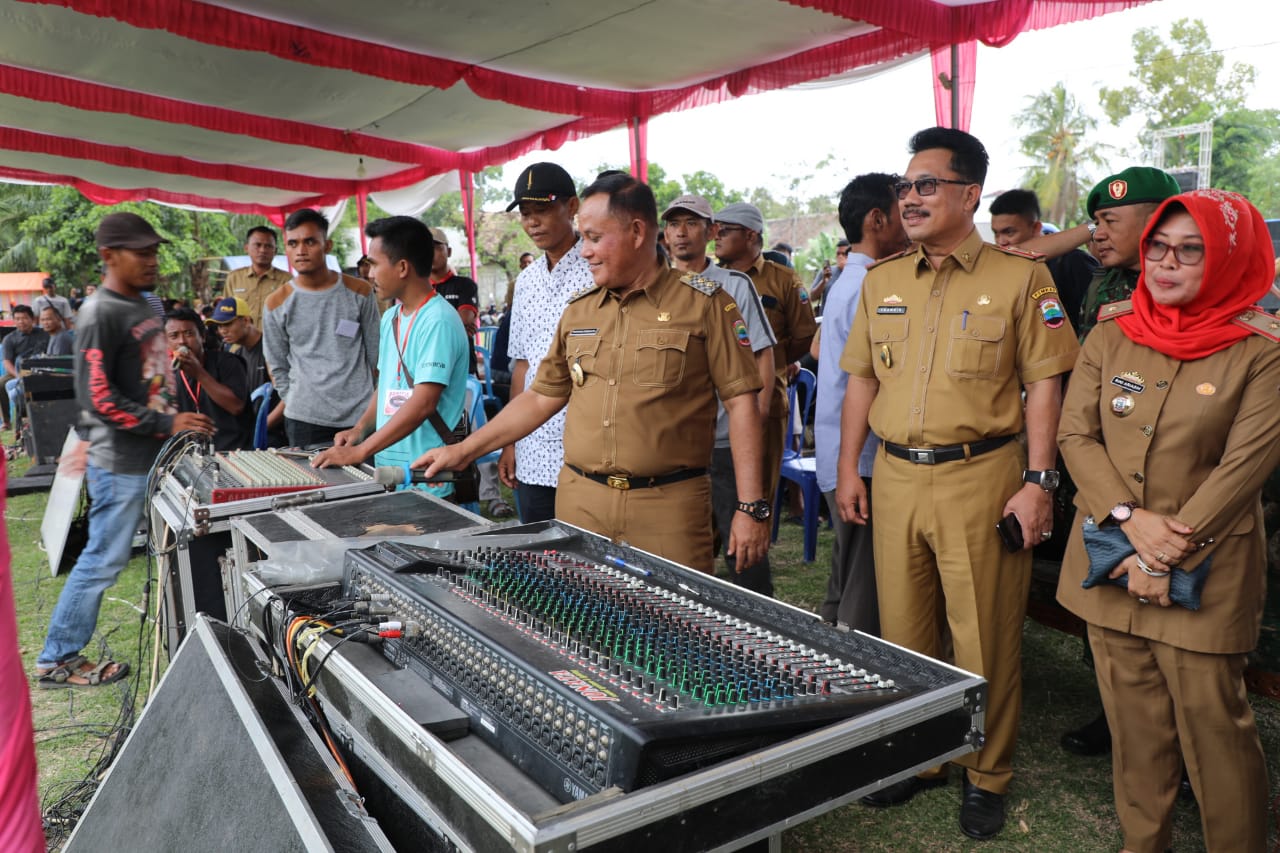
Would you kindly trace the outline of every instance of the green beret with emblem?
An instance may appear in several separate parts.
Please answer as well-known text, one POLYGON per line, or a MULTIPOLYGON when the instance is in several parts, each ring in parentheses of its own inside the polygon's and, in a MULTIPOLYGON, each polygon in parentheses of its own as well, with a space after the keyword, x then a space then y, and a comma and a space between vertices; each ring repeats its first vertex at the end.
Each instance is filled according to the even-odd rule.
POLYGON ((1146 202, 1159 203, 1182 192, 1181 188, 1173 177, 1161 169, 1145 166, 1134 166, 1103 179, 1088 194, 1086 206, 1088 216, 1092 218, 1097 210, 1137 204, 1146 202))

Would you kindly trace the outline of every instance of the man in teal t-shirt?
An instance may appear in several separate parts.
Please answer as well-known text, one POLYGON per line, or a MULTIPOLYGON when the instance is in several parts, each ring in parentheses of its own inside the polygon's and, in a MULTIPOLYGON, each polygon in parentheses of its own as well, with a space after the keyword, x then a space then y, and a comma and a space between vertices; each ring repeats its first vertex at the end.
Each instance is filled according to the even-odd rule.
MULTIPOLYGON (((412 217, 396 216, 368 223, 370 273, 380 298, 400 301, 382 314, 377 388, 356 425, 335 435, 334 447, 318 454, 311 463, 316 467, 365 463, 372 455, 376 465, 402 467, 428 450, 445 444, 429 418, 437 411, 444 424, 453 429, 463 415, 469 362, 467 334, 456 311, 435 291, 429 280, 433 254, 433 239, 426 225, 412 217)), ((452 484, 427 487, 432 494, 443 497, 452 493, 452 484)))

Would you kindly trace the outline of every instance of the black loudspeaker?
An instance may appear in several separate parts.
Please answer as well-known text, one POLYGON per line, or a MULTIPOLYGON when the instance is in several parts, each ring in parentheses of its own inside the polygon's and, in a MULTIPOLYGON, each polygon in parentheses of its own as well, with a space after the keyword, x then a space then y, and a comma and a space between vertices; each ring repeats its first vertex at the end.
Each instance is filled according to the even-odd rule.
POLYGON ((310 727, 287 700, 274 679, 264 676, 250 643, 239 634, 200 615, 66 845, 67 853, 182 851, 186 853, 240 851, 369 853, 393 850, 310 727))
MULTIPOLYGON (((24 376, 23 387, 26 408, 27 428, 24 433, 25 449, 29 458, 37 464, 53 463, 60 454, 69 430, 77 423, 80 411, 74 395, 74 381, 71 372, 52 368, 41 368, 24 376)), ((70 365, 71 357, 50 357, 39 360, 39 364, 64 360, 70 365)), ((26 359, 23 365, 24 372, 31 368, 34 359, 26 359)))

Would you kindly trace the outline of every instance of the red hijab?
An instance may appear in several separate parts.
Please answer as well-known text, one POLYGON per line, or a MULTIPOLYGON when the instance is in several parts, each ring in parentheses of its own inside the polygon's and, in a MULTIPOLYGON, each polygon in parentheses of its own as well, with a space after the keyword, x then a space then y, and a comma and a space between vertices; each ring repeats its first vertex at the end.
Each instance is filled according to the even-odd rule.
POLYGON ((1183 208, 1193 218, 1201 233, 1205 247, 1202 282, 1197 296, 1188 304, 1175 307, 1158 305, 1144 281, 1149 262, 1143 257, 1143 274, 1132 297, 1133 312, 1116 320, 1126 336, 1134 342, 1180 360, 1196 360, 1227 348, 1252 334, 1247 327, 1232 322, 1266 295, 1275 276, 1274 252, 1264 217, 1240 194, 1208 188, 1178 195, 1164 201, 1149 221, 1142 238, 1144 245, 1166 214, 1183 208))

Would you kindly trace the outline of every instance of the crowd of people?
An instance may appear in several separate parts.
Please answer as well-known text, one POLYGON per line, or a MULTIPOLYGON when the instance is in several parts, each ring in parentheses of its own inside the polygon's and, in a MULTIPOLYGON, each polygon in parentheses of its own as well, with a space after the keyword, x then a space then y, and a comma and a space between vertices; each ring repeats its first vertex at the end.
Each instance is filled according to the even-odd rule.
MULTIPOLYGON (((273 268, 278 235, 263 225, 245 236, 251 267, 233 272, 209 317, 179 307, 159 317, 143 296, 154 283, 160 235, 136 214, 109 214, 96 232, 106 276, 75 318, 76 382, 88 451, 90 538, 59 599, 36 670, 39 687, 106 684, 128 675, 128 663, 85 658, 102 594, 123 568, 142 507, 147 469, 167 436, 186 431, 207 435, 218 448, 246 447, 253 437, 251 391, 270 382, 268 425, 290 446, 320 448, 314 466, 370 463, 423 470, 434 494, 452 496, 438 476, 497 450, 498 462, 485 477, 492 515, 504 514, 495 478, 513 489, 522 522, 557 518, 708 573, 723 550, 729 580, 770 596, 769 535, 784 446, 792 430, 787 394, 802 359, 817 369, 814 438, 818 484, 836 530, 823 621, 869 633, 982 675, 989 686, 982 748, 961 758, 960 830, 982 840, 1002 831, 1021 707, 1021 645, 1033 547, 1059 536, 1067 543, 1057 595, 1086 622, 1104 715, 1063 744, 1113 753, 1116 803, 1128 852, 1167 850, 1173 801, 1185 768, 1210 850, 1260 850, 1266 836, 1266 767, 1242 680, 1245 656, 1258 639, 1265 568, 1260 486, 1280 458, 1280 417, 1271 403, 1280 379, 1280 321, 1254 307, 1271 286, 1275 261, 1265 223, 1245 198, 1211 189, 1185 193, 1160 169, 1133 166, 1101 181, 1087 199, 1088 224, 1046 235, 1034 193, 1012 190, 991 203, 993 245, 975 227, 989 160, 980 140, 958 130, 931 127, 912 138, 906 171, 862 173, 841 190, 837 255, 806 288, 781 244, 766 250, 764 218, 755 206, 681 195, 660 211, 650 188, 627 173, 604 172, 582 190, 559 164, 534 163, 519 175, 510 205, 538 252, 525 254, 493 342, 492 377, 510 388, 500 412, 468 433, 464 417, 482 317, 475 282, 453 271, 446 234, 402 215, 369 222, 359 276, 329 269, 329 223, 315 209, 292 212, 281 235, 292 274, 273 268)), ((868 807, 892 807, 948 780, 948 767, 935 767, 863 798, 868 807)))

